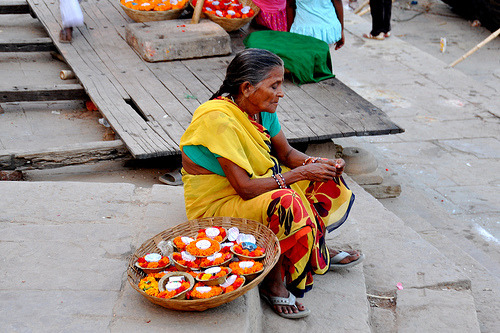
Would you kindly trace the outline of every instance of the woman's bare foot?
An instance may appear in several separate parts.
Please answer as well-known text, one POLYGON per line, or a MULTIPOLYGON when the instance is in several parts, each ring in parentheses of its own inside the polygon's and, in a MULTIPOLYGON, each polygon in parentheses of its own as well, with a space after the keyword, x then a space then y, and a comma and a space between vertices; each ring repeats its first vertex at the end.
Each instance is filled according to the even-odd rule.
MULTIPOLYGON (((280 297, 287 298, 290 296, 290 292, 286 288, 284 284, 280 281, 277 283, 273 283, 269 284, 263 283, 260 287, 260 293, 264 295, 268 298, 273 297, 280 297)), ((274 305, 275 312, 287 314, 297 313, 306 309, 303 304, 296 301, 295 306, 287 305, 274 305)))
MULTIPOLYGON (((281 275, 281 268, 283 260, 283 256, 280 256, 279 260, 263 281, 259 288, 261 293, 269 299, 272 297, 280 297, 287 298, 290 296, 290 292, 286 288, 283 282, 283 279, 281 275)), ((299 313, 297 312, 307 310, 301 303, 297 302, 296 301, 295 306, 289 305, 273 305, 276 312, 286 314, 299 313)))

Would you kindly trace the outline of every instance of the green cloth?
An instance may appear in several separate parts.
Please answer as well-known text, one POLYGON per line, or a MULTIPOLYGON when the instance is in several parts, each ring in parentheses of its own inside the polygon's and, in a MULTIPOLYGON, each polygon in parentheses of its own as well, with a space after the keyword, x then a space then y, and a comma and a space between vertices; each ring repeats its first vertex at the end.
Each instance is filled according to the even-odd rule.
MULTIPOLYGON (((183 147, 183 151, 193 162, 202 167, 218 175, 225 177, 225 174, 217 159, 221 155, 214 154, 207 148, 205 146, 197 145, 188 145, 183 147)), ((262 124, 269 131, 271 138, 277 135, 281 130, 281 126, 278 119, 276 112, 272 113, 265 112, 261 112, 262 124)))
POLYGON ((291 72, 294 82, 302 83, 317 82, 333 77, 331 57, 329 49, 329 45, 325 42, 316 38, 289 32, 277 31, 256 31, 247 36, 244 41, 244 45, 248 48, 256 48, 268 50, 274 53, 282 58, 286 68, 291 72))

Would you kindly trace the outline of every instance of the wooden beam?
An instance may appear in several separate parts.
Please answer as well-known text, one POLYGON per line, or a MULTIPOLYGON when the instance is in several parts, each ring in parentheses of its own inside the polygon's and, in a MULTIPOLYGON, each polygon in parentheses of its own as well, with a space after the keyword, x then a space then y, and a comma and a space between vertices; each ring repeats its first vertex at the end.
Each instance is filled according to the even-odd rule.
POLYGON ((115 140, 113 141, 101 141, 77 144, 34 152, 0 151, 0 170, 16 170, 20 171, 38 169, 49 169, 73 165, 77 165, 97 162, 121 158, 133 158, 121 140, 115 140))
POLYGON ((26 14, 30 13, 30 8, 27 2, 23 0, 9 0, 9 2, 4 1, 6 0, 1 0, 0 3, 0 14, 26 14))
POLYGON ((45 37, 41 37, 43 38, 38 38, 26 40, 4 40, 0 41, 0 52, 41 52, 56 51, 57 49, 53 43, 51 38, 45 37))
POLYGON ((62 85, 46 86, 36 86, 14 87, 4 90, 0 89, 0 103, 15 102, 51 101, 68 100, 87 100, 88 97, 83 87, 79 84, 60 84, 62 85))

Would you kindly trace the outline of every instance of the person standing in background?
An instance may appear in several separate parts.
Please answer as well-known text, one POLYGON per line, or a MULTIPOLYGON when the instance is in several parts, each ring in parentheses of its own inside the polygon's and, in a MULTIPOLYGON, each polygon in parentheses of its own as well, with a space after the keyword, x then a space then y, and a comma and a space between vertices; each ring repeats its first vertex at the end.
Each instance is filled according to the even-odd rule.
POLYGON ((343 7, 342 0, 289 0, 289 6, 293 19, 289 20, 290 32, 296 33, 316 38, 324 41, 328 44, 335 44, 335 50, 341 49, 345 41, 343 25, 343 7))
POLYGON ((386 38, 390 37, 391 24, 390 26, 392 4, 392 0, 370 0, 370 7, 372 19, 372 29, 370 33, 362 35, 366 38, 370 39, 383 40, 386 38))
POLYGON ((257 25, 263 26, 275 31, 288 31, 287 18, 287 0, 256 0, 252 1, 260 8, 260 11, 254 20, 257 25))
POLYGON ((60 0, 60 8, 62 23, 62 28, 60 32, 59 37, 60 42, 65 43, 71 43, 72 37, 73 27, 82 26, 84 22, 83 14, 79 4, 78 0, 60 0))

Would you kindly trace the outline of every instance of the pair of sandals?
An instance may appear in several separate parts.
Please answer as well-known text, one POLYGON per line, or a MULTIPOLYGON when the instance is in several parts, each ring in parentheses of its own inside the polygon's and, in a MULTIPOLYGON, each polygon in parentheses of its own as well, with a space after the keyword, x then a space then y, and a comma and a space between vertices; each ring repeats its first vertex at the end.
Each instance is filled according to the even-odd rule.
MULTIPOLYGON (((290 291, 288 297, 284 297, 268 296, 261 292, 260 295, 273 309, 275 313, 284 318, 291 319, 300 319, 308 316, 312 312, 308 309, 300 310, 299 311, 296 305, 296 298, 290 291), (292 306, 297 308, 298 312, 294 312, 290 313, 279 312, 275 307, 276 305, 281 306, 292 306)), ((342 251, 337 254, 331 258, 329 270, 346 269, 357 265, 363 261, 365 257, 364 254, 360 254, 358 258, 348 263, 341 263, 341 261, 353 254, 343 251, 342 251)))
POLYGON ((366 34, 362 34, 364 35, 362 36, 368 39, 383 40, 386 38, 389 38, 391 36, 391 32, 390 31, 386 33, 384 33, 382 32, 375 36, 370 33, 366 34))

